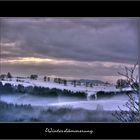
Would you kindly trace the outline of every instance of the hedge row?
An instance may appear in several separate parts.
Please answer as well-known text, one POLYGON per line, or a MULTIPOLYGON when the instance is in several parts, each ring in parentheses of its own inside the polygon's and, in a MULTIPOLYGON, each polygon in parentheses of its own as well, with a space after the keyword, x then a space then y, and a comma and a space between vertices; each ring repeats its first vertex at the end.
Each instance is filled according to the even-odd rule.
POLYGON ((99 91, 100 92, 96 92, 98 93, 96 94, 99 100, 99 98, 110 98, 117 95, 122 95, 126 94, 125 95, 133 92, 131 91, 127 91, 115 92, 111 92, 99 91))

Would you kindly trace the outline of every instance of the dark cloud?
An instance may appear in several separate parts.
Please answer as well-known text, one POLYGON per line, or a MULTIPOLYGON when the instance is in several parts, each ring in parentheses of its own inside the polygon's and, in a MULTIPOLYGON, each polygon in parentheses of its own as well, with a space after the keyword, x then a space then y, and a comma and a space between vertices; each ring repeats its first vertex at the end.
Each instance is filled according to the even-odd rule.
POLYGON ((26 19, 18 18, 16 19, 4 19, 2 29, 2 38, 8 40, 11 42, 16 41, 21 42, 17 46, 18 50, 20 48, 21 52, 17 51, 19 55, 15 55, 15 57, 20 55, 21 56, 38 56, 47 57, 47 56, 51 57, 69 59, 83 61, 99 61, 122 62, 122 61, 126 62, 130 62, 135 61, 135 56, 137 55, 137 51, 138 43, 136 26, 137 28, 137 19, 131 18, 121 18, 113 19, 109 18, 105 19, 99 18, 94 19, 90 18, 68 19, 58 19, 50 18, 45 20, 37 19, 26 19), (23 53, 23 50, 26 50, 27 53, 23 53), (95 29, 98 28, 98 30, 95 29))
MULTIPOLYGON (((84 62, 92 62, 96 61, 103 62, 112 62, 132 64, 136 61, 138 54, 138 18, 1 18, 1 57, 4 59, 11 59, 19 57, 31 57, 48 58, 60 60, 70 60, 84 62), (5 43, 10 43, 7 45, 3 43, 5 43), (14 45, 11 43, 15 43, 14 45)), ((96 75, 98 73, 104 75, 112 74, 117 71, 112 67, 112 73, 110 69, 102 71, 102 69, 98 68, 95 71, 96 75)), ((79 72, 79 67, 77 67, 77 72, 81 74, 90 69, 85 68, 79 72)), ((68 70, 71 68, 66 68, 68 72, 73 74, 74 70, 68 70)), ((58 65, 57 67, 51 68, 51 70, 56 69, 59 71, 58 65)), ((60 67, 66 67, 65 65, 60 67)))

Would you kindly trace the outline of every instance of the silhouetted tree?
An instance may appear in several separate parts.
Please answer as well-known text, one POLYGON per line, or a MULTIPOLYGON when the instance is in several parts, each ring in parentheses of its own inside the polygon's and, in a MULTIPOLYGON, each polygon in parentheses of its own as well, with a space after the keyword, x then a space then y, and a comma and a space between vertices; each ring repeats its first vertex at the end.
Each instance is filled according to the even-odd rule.
POLYGON ((37 80, 38 76, 39 75, 33 74, 30 76, 30 79, 37 80))
POLYGON ((12 76, 10 72, 7 73, 7 78, 11 80, 12 76))
POLYGON ((0 83, 0 92, 4 91, 3 90, 3 85, 1 81, 0 83))
POLYGON ((45 75, 43 79, 45 80, 43 81, 46 81, 47 77, 45 75))
POLYGON ((126 77, 129 84, 133 90, 131 94, 128 94, 129 99, 124 106, 129 110, 127 111, 125 111, 119 107, 118 106, 119 110, 120 111, 116 111, 113 113, 113 117, 114 115, 119 121, 126 122, 138 122, 140 120, 139 115, 139 100, 138 102, 132 94, 133 92, 138 95, 139 91, 139 86, 138 79, 137 77, 139 76, 135 76, 134 73, 136 69, 137 64, 138 66, 138 61, 132 68, 125 67, 125 73, 120 73, 119 71, 119 74, 125 77, 125 79, 126 77))
POLYGON ((86 87, 88 87, 89 83, 90 82, 86 82, 86 87))
POLYGON ((118 74, 125 77, 127 81, 128 84, 129 82, 129 84, 133 89, 134 91, 138 92, 139 90, 138 77, 138 73, 136 76, 135 74, 136 66, 138 65, 138 61, 135 65, 134 63, 134 66, 130 68, 126 67, 125 68, 125 73, 122 73, 118 72, 118 74))
POLYGON ((124 88, 128 86, 129 84, 127 80, 122 79, 118 79, 116 83, 116 88, 120 88, 121 91, 122 89, 123 88, 124 88))
POLYGON ((1 80, 3 80, 8 76, 5 74, 1 74, 0 77, 1 80))
POLYGON ((58 78, 57 79, 57 83, 61 84, 60 83, 60 80, 62 79, 58 78))
POLYGON ((74 87, 76 87, 76 80, 74 80, 73 83, 74 87))
POLYGON ((90 83, 90 87, 93 87, 93 85, 94 84, 90 83))
POLYGON ((10 83, 6 83, 3 87, 5 92, 11 93, 12 91, 13 93, 13 88, 11 84, 10 83))
POLYGON ((25 93, 25 89, 23 85, 19 84, 17 87, 17 91, 21 93, 25 93))
POLYGON ((47 77, 48 83, 50 81, 50 77, 47 77))
POLYGON ((65 87, 67 84, 67 80, 63 80, 64 82, 65 87))
POLYGON ((81 86, 81 82, 79 80, 77 83, 78 86, 81 86))

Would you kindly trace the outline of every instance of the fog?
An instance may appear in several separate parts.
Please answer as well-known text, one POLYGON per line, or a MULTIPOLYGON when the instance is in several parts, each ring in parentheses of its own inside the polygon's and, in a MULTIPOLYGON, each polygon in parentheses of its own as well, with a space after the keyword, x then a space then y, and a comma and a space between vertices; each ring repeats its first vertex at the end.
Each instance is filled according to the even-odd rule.
POLYGON ((128 110, 123 105, 128 101, 128 97, 125 95, 121 95, 109 98, 110 99, 106 98, 95 100, 91 100, 87 101, 87 99, 81 99, 78 97, 47 97, 35 96, 27 94, 21 95, 19 93, 12 95, 7 95, 1 94, 0 99, 0 121, 3 122, 38 122, 90 122, 118 122, 118 120, 111 114, 116 110, 118 110, 118 106, 124 110, 128 110))
POLYGON ((23 104, 31 104, 33 106, 46 106, 53 103, 67 102, 76 101, 80 101, 81 99, 77 97, 45 97, 35 96, 27 94, 21 95, 17 94, 15 95, 1 95, 1 100, 7 102, 7 103, 20 104, 18 105, 23 104))
POLYGON ((123 106, 128 100, 128 97, 125 95, 121 95, 117 96, 107 99, 105 98, 97 100, 91 100, 87 101, 87 99, 82 99, 78 97, 66 97, 62 96, 56 97, 45 97, 35 96, 27 94, 22 95, 18 94, 13 94, 15 95, 1 95, 1 101, 8 102, 6 103, 11 103, 21 105, 21 104, 26 105, 31 104, 29 105, 36 106, 44 107, 51 106, 57 106, 61 107, 66 106, 71 106, 73 108, 82 108, 88 110, 96 110, 99 105, 101 105, 103 110, 111 111, 116 110, 118 110, 118 106, 119 106, 125 110, 128 109, 123 106))

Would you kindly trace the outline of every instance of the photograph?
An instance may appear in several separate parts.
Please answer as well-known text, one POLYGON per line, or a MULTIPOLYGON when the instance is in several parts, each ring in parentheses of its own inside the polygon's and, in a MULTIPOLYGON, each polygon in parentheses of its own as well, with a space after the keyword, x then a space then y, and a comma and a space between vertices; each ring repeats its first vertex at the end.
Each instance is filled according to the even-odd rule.
POLYGON ((36 122, 53 123, 102 123, 106 122, 115 123, 122 123, 139 122, 139 54, 139 17, 1 17, 0 20, 0 122, 28 122, 32 123, 36 122))

